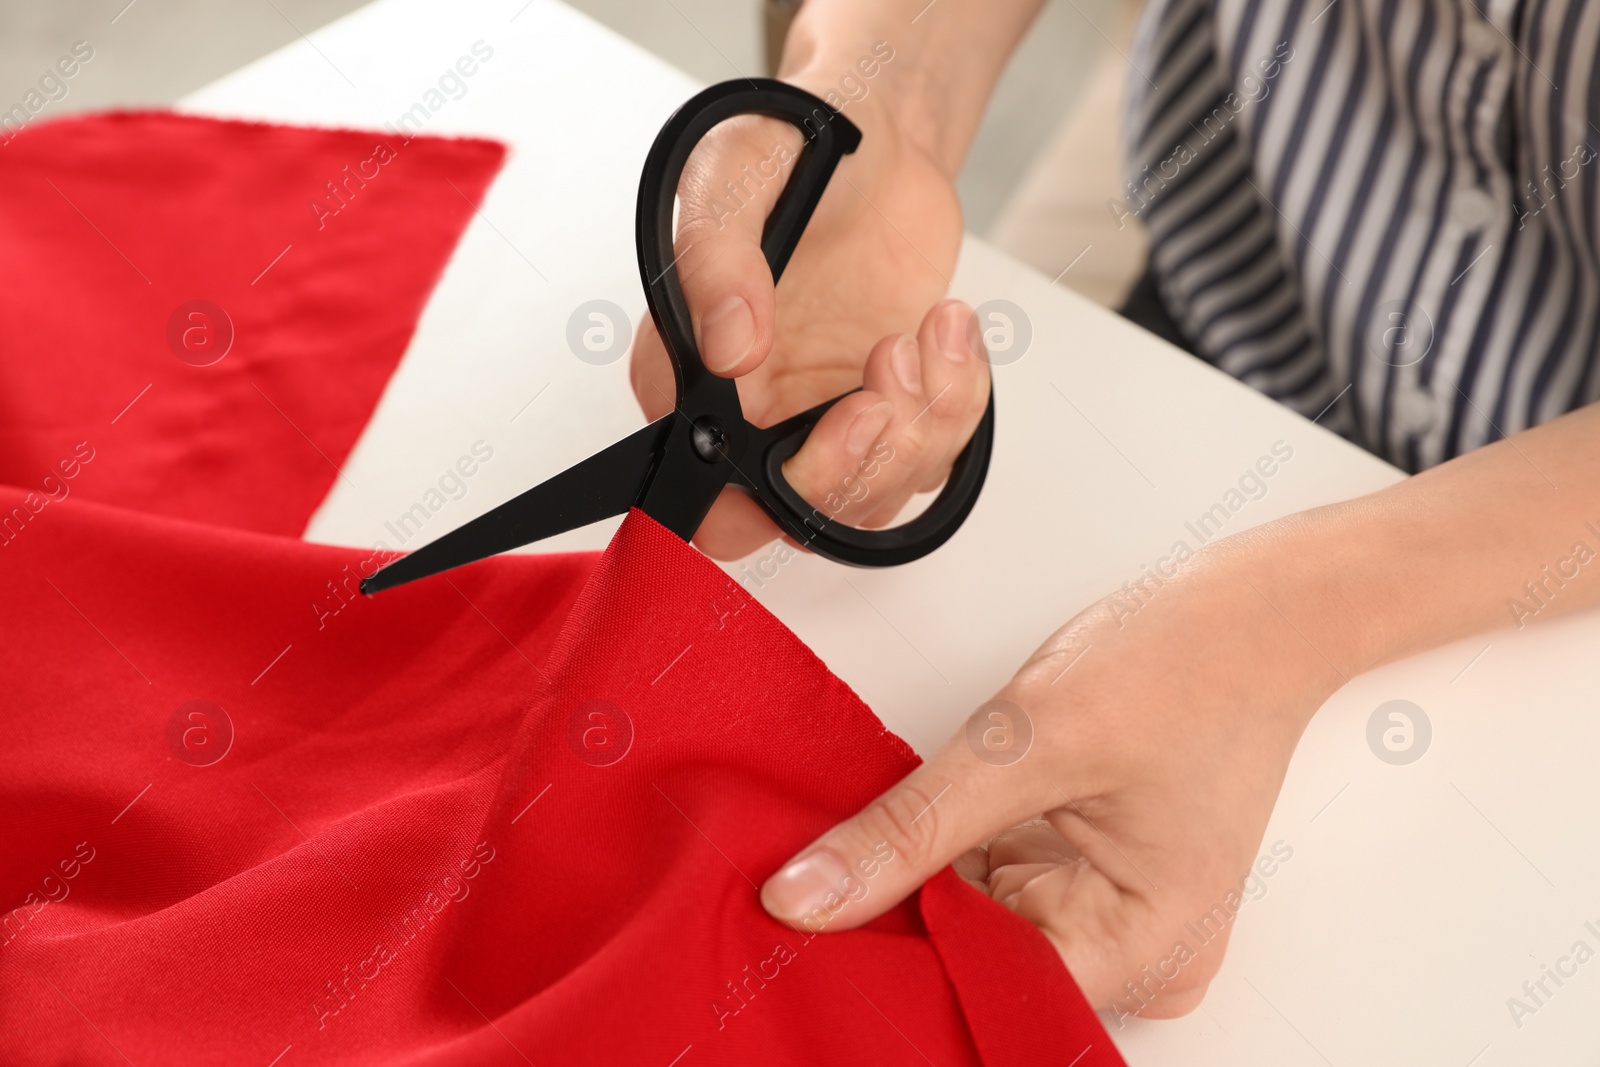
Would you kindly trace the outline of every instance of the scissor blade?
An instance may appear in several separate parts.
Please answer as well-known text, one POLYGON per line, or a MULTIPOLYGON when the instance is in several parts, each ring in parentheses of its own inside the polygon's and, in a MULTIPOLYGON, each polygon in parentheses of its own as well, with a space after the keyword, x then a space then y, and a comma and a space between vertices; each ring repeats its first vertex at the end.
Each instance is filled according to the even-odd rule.
POLYGON ((415 551, 388 564, 360 583, 362 592, 370 594, 481 559, 625 512, 638 500, 676 413, 671 413, 626 438, 415 551))

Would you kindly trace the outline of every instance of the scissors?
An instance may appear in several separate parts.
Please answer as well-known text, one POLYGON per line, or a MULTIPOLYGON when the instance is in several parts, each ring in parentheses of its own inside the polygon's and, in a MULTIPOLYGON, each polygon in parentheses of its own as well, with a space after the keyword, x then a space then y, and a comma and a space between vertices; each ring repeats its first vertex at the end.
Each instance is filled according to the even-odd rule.
POLYGON ((809 92, 775 80, 759 78, 724 82, 698 93, 668 119, 646 157, 639 189, 636 222, 638 262, 649 309, 673 366, 677 396, 673 411, 604 450, 375 572, 360 583, 363 593, 374 593, 639 508, 683 540, 690 541, 725 485, 744 491, 796 542, 831 560, 857 566, 895 566, 921 558, 949 540, 974 507, 989 466, 994 426, 994 391, 975 433, 958 456, 941 494, 918 516, 899 526, 876 531, 848 526, 808 503, 787 481, 781 468, 839 396, 765 429, 744 420, 735 382, 708 372, 698 351, 674 256, 673 209, 679 178, 695 145, 715 125, 741 114, 759 114, 789 122, 806 137, 789 179, 764 227, 761 247, 776 284, 841 158, 857 149, 862 135, 854 124, 809 92))

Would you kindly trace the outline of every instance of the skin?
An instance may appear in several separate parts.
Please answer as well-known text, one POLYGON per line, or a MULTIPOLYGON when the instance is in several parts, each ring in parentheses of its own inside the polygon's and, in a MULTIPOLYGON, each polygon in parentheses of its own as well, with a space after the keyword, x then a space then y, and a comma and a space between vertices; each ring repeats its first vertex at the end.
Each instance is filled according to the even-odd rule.
MULTIPOLYGON (((1600 409, 1586 408, 1465 455, 1376 494, 1292 516, 1209 544, 1133 618, 1100 601, 1071 619, 1026 660, 1000 694, 1030 717, 1036 735, 1026 758, 1005 767, 980 762, 960 731, 924 766, 799 853, 763 886, 762 903, 773 916, 794 922, 839 885, 847 870, 885 841, 897 855, 825 929, 849 930, 889 910, 945 865, 1041 927, 1093 1004, 1132 1003, 1124 985, 1169 956, 1184 927, 1236 889, 1256 858, 1292 753, 1312 715, 1350 676, 1389 660, 1517 621, 1507 604, 1580 541, 1599 548, 1600 472, 1600 409)), ((968 308, 942 297, 960 245, 961 219, 952 184, 995 79, 1039 6, 1035 1, 982 4, 808 0, 790 36, 782 76, 823 96, 882 40, 896 52, 843 111, 865 131, 862 150, 843 162, 776 293, 758 248, 777 182, 733 215, 713 201, 723 182, 798 138, 770 119, 738 119, 717 128, 696 153, 680 187, 680 270, 706 361, 736 378, 748 416, 768 424, 857 385, 865 389, 830 412, 787 468, 792 483, 815 504, 837 488, 877 439, 896 447, 852 524, 886 524, 914 490, 937 486, 982 413, 989 381, 968 308), (736 296, 749 307, 749 320, 709 314, 736 296)), ((727 493, 695 538, 708 555, 739 559, 778 535, 752 503, 727 493)), ((1137 1014, 1165 1018, 1193 1010, 1222 963, 1226 935, 1200 948, 1137 1014)), ((671 407, 671 373, 658 339, 646 325, 633 352, 632 382, 652 418, 671 407)), ((1584 568, 1538 611, 1540 620, 1600 602, 1600 569, 1584 568)))

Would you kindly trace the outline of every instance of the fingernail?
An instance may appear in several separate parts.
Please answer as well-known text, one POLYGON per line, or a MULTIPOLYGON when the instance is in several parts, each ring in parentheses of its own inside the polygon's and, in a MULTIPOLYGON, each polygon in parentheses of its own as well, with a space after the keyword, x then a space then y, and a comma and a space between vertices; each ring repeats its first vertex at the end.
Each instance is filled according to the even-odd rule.
POLYGON ((708 312, 701 321, 701 338, 702 356, 708 368, 716 372, 730 370, 744 360, 753 346, 755 331, 753 313, 747 302, 738 296, 730 296, 708 312))
POLYGON ((976 331, 975 320, 967 306, 958 301, 952 301, 942 315, 938 332, 941 349, 949 360, 955 363, 961 363, 970 356, 973 350, 969 345, 976 331))
POLYGON ((903 334, 897 340, 891 353, 891 362, 895 376, 903 387, 913 394, 920 395, 922 388, 922 380, 920 366, 921 358, 916 338, 909 334, 903 334))
POLYGON ((781 919, 799 920, 821 906, 829 894, 836 893, 849 876, 849 872, 842 861, 829 849, 820 849, 792 862, 766 882, 761 891, 762 905, 770 914, 781 919))
POLYGON ((857 415, 847 431, 845 438, 845 447, 850 454, 857 457, 864 455, 869 447, 876 441, 886 426, 892 413, 893 405, 886 400, 870 407, 857 415))

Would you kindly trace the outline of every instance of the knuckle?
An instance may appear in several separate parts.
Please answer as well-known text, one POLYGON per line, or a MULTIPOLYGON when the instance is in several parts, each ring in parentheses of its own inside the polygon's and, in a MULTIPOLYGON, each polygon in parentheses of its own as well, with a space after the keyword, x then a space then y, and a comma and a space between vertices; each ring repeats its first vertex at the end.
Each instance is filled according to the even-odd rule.
POLYGON ((893 449, 895 463, 902 465, 902 469, 919 469, 929 461, 932 443, 937 431, 936 427, 931 425, 927 416, 918 410, 912 410, 906 421, 898 426, 891 424, 890 431, 884 436, 893 449))
POLYGON ((699 287, 705 279, 715 280, 716 275, 714 269, 718 261, 716 250, 721 240, 713 233, 709 236, 701 232, 701 227, 692 220, 681 223, 675 242, 675 260, 673 265, 680 284, 687 292, 699 287))
POLYGON ((938 424, 926 425, 928 420, 924 419, 917 426, 908 428, 903 434, 896 437, 897 461, 900 465, 899 480, 909 486, 924 486, 931 478, 936 484, 943 481, 955 453, 959 449, 953 429, 938 424))
POLYGON ((878 798, 862 814, 862 824, 868 835, 884 843, 913 867, 922 866, 931 860, 936 851, 939 817, 937 800, 915 786, 901 783, 878 798))
POLYGON ((932 412, 950 423, 964 423, 981 411, 987 400, 986 390, 980 389, 975 381, 976 369, 970 365, 952 378, 947 389, 932 412))
POLYGON ((917 427, 923 431, 923 436, 941 442, 949 440, 966 418, 971 405, 971 391, 961 381, 951 380, 941 385, 938 390, 918 407, 917 427))
POLYGON ((924 409, 928 418, 935 419, 944 419, 959 411, 961 406, 961 392, 956 381, 952 379, 944 382, 926 402, 924 409))
POLYGON ((732 235, 727 225, 727 220, 721 217, 712 205, 710 197, 696 198, 680 201, 678 225, 675 238, 675 253, 686 258, 702 258, 709 249, 714 248, 721 242, 728 241, 732 235))

